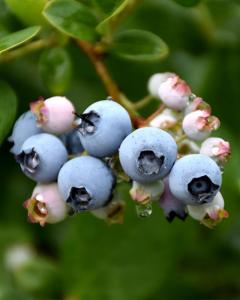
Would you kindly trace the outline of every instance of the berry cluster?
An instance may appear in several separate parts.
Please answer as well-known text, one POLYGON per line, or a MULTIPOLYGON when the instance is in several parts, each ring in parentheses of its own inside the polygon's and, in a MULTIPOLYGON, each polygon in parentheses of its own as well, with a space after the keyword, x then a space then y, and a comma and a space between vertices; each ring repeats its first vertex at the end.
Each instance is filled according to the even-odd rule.
POLYGON ((116 185, 123 180, 132 183, 130 195, 136 203, 138 215, 142 217, 150 215, 152 211, 152 202, 158 202, 169 222, 176 217, 184 220, 188 214, 209 227, 213 226, 228 215, 224 208, 224 201, 220 192, 222 181, 222 168, 231 153, 229 143, 220 138, 209 138, 210 133, 219 127, 219 120, 211 114, 211 107, 200 98, 194 95, 188 85, 174 73, 158 73, 149 78, 148 88, 151 95, 163 102, 159 109, 147 119, 137 118, 133 120, 138 128, 133 129, 132 122, 127 110, 111 99, 104 100, 93 103, 81 114, 77 114, 73 105, 67 98, 57 96, 45 100, 41 99, 31 104, 30 109, 17 120, 9 139, 13 144, 11 150, 25 175, 37 182, 31 197, 24 205, 28 211, 29 220, 42 224, 59 222, 67 216, 84 211, 90 211, 95 215, 112 223, 122 221, 124 203, 116 197, 116 185))

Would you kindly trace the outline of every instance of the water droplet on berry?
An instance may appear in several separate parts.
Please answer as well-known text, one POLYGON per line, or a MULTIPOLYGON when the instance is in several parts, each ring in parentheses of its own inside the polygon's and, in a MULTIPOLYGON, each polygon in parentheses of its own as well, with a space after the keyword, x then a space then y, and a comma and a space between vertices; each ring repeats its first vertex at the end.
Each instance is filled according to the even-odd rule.
POLYGON ((222 174, 224 173, 224 165, 223 164, 219 164, 219 167, 222 174))
POLYGON ((145 218, 149 217, 152 213, 152 204, 153 203, 149 202, 145 204, 137 204, 136 207, 137 216, 141 218, 145 218))

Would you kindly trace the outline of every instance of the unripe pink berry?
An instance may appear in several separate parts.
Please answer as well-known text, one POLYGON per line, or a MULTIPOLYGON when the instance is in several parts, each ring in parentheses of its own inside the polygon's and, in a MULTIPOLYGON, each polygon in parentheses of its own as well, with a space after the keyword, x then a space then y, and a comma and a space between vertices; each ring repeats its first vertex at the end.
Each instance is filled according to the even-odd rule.
POLYGON ((173 73, 167 72, 163 72, 165 73, 158 73, 154 74, 149 78, 148 85, 148 90, 151 95, 157 98, 159 98, 158 90, 159 90, 160 85, 164 82, 169 78, 175 76, 175 74, 173 73))
POLYGON ((46 99, 45 101, 42 99, 39 100, 30 104, 31 111, 36 115, 37 123, 44 131, 55 134, 59 135, 65 133, 71 129, 74 121, 75 115, 74 116, 75 109, 72 103, 66 97, 56 96, 46 99))
POLYGON ((185 207, 183 203, 176 198, 174 196, 171 192, 169 188, 169 185, 168 178, 165 178, 164 181, 164 191, 161 196, 160 201, 160 206, 163 210, 165 216, 169 222, 172 222, 175 217, 177 217, 182 220, 184 220, 187 216, 185 207))
POLYGON ((185 81, 181 80, 179 76, 175 75, 175 76, 169 78, 159 86, 158 94, 161 99, 166 106, 175 110, 183 110, 188 105, 189 101, 189 97, 190 97, 192 93, 190 88, 185 81))
POLYGON ((223 163, 227 161, 230 155, 231 150, 230 149, 230 143, 220 138, 214 137, 213 137, 205 140, 202 144, 200 149, 200 153, 208 156, 219 162, 223 163))
POLYGON ((183 120, 183 122, 182 127, 186 135, 190 138, 194 140, 199 141, 206 139, 210 134, 212 131, 218 129, 220 125, 220 123, 219 119, 213 116, 211 116, 210 112, 207 110, 198 110, 187 114, 183 120))
POLYGON ((47 223, 53 224, 62 221, 67 215, 68 210, 67 206, 65 202, 62 198, 59 192, 58 188, 57 183, 52 183, 48 184, 40 184, 35 187, 32 194, 31 198, 24 202, 24 206, 28 211, 28 217, 30 222, 34 223, 38 223, 43 226, 47 223))
POLYGON ((218 223, 223 219, 228 217, 228 213, 224 208, 224 200, 220 192, 218 192, 218 193, 215 197, 211 203, 208 203, 196 206, 192 206, 188 205, 187 208, 189 215, 194 219, 199 221, 208 227, 212 228, 214 226, 218 223))
POLYGON ((164 109, 162 113, 155 117, 149 124, 152 127, 159 128, 164 130, 169 129, 173 127, 177 124, 178 119, 176 113, 177 115, 177 113, 170 109, 166 108, 167 109, 164 109))
POLYGON ((163 182, 160 180, 159 180, 152 183, 145 183, 145 184, 134 181, 132 187, 130 191, 130 194, 133 200, 139 203, 145 203, 151 201, 157 201, 163 192, 164 188, 163 182))

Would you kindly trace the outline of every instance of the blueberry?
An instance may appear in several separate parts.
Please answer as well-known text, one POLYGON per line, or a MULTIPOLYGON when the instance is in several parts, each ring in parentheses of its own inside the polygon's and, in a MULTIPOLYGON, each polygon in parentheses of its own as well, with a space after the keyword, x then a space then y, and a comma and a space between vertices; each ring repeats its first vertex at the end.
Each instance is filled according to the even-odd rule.
POLYGON ((36 119, 34 115, 31 111, 27 111, 18 118, 13 128, 12 134, 9 138, 8 141, 12 143, 13 143, 13 145, 10 151, 12 153, 15 155, 19 154, 22 146, 25 141, 30 137, 34 135, 42 132, 41 128, 37 127, 36 119))
POLYGON ((121 145, 119 152, 119 156, 122 167, 128 176, 134 180, 142 183, 155 181, 164 177, 169 173, 177 157, 177 146, 170 134, 160 129, 147 127, 136 130, 125 138, 121 145))
POLYGON ((61 139, 65 146, 67 150, 69 155, 73 155, 82 153, 84 150, 84 149, 81 143, 79 130, 73 130, 59 137, 61 139))
POLYGON ((63 199, 67 202, 74 212, 78 212, 86 210, 93 210, 104 206, 107 204, 111 197, 114 184, 114 179, 113 175, 111 171, 106 165, 106 164, 99 159, 93 157, 87 156, 83 156, 81 157, 75 158, 67 162, 61 169, 59 173, 58 180, 59 190, 62 195, 63 199))
POLYGON ((106 157, 114 155, 118 150, 121 143, 126 136, 132 131, 132 127, 130 118, 127 111, 123 107, 117 103, 111 100, 102 100, 104 101, 99 101, 89 106, 80 117, 78 126, 81 136, 81 140, 83 147, 87 150, 90 155, 97 157, 106 157))
POLYGON ((16 157, 17 163, 18 161, 25 175, 35 181, 42 182, 48 182, 56 180, 59 171, 62 166, 67 160, 68 157, 67 152, 62 142, 56 137, 50 134, 42 133, 33 136, 27 139, 22 146, 20 153, 16 157))
POLYGON ((177 199, 181 200, 184 204, 197 205, 206 203, 210 203, 216 195, 220 189, 222 181, 221 171, 217 164, 212 159, 207 156, 200 154, 191 154, 193 155, 188 155, 178 160, 173 167, 170 173, 169 178, 169 186, 172 193, 177 199))

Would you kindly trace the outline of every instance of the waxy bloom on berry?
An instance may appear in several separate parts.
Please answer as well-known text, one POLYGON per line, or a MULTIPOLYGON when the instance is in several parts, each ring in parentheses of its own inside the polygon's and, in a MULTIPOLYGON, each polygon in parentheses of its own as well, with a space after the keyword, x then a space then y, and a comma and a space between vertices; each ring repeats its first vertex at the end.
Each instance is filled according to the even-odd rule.
POLYGON ((151 95, 157 98, 159 98, 159 96, 158 92, 160 85, 168 79, 168 78, 176 76, 174 73, 166 72, 162 73, 158 73, 154 74, 149 78, 148 85, 148 90, 151 95))
POLYGON ((45 100, 41 99, 37 101, 30 104, 31 111, 36 115, 37 123, 44 131, 55 134, 62 134, 68 132, 72 128, 75 116, 74 113, 75 109, 72 103, 66 97, 56 96, 45 100))
POLYGON ((214 116, 211 116, 209 110, 199 110, 192 112, 185 116, 182 126, 185 133, 188 137, 194 140, 199 141, 206 139, 210 134, 212 131, 218 129, 220 125, 220 122, 218 118, 214 116))
POLYGON ((220 138, 214 137, 210 138, 209 138, 204 141, 201 146, 200 153, 208 156, 219 162, 223 163, 227 161, 230 155, 230 143, 220 138))
POLYGON ((189 215, 194 219, 199 221, 206 226, 211 228, 218 224, 221 220, 228 217, 228 213, 224 208, 224 200, 220 192, 219 191, 211 203, 209 203, 197 206, 192 206, 188 205, 187 208, 189 215))
POLYGON ((49 184, 40 184, 35 187, 32 194, 31 198, 24 202, 24 206, 28 211, 28 217, 30 222, 34 223, 38 223, 43 226, 47 223, 51 223, 51 224, 59 222, 63 220, 67 215, 68 210, 67 206, 65 202, 62 198, 59 192, 58 187, 56 183, 49 184))
POLYGON ((179 76, 175 75, 174 77, 171 77, 161 84, 158 91, 158 94, 161 99, 166 106, 175 110, 183 110, 187 105, 189 101, 190 97, 192 93, 190 88, 185 81, 181 80, 179 76))
POLYGON ((12 143, 12 147, 10 151, 12 154, 17 155, 20 153, 23 143, 30 137, 39 133, 42 133, 42 129, 37 126, 36 119, 34 115, 31 111, 27 111, 20 116, 15 123, 14 127, 13 128, 12 134, 8 139, 9 142, 12 143))

